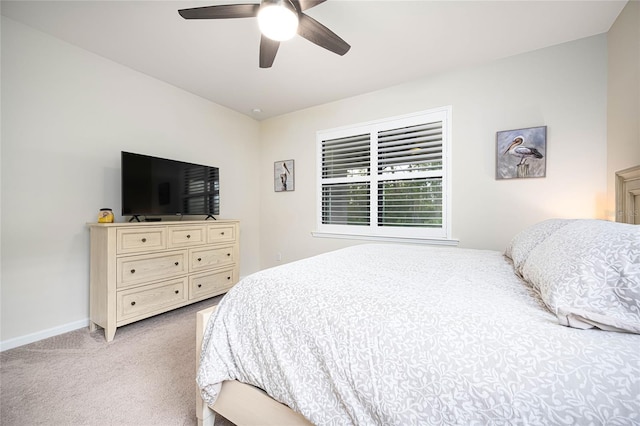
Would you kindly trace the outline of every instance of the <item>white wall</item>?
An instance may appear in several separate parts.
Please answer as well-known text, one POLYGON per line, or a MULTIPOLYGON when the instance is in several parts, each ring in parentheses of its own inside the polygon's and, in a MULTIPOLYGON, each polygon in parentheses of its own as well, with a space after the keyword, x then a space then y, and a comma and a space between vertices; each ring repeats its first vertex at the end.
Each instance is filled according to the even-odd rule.
POLYGON ((615 172, 640 164, 640 1, 629 1, 618 17, 607 34, 608 48, 608 87, 607 134, 608 143, 607 162, 608 195, 607 200, 607 215, 611 220, 615 219, 615 172))
POLYGON ((241 276, 258 270, 259 227, 259 124, 254 120, 159 81, 2 17, 2 152, 1 175, 2 217, 1 338, 4 348, 29 339, 30 333, 51 334, 88 323, 89 233, 85 223, 95 222, 99 208, 110 207, 116 212, 120 211, 120 151, 124 150, 221 167, 221 217, 241 220, 241 276))
POLYGON ((289 193, 274 193, 272 181, 261 182, 261 267, 276 265, 276 253, 282 253, 282 263, 355 243, 351 241, 314 238, 309 233, 315 229, 316 213, 316 131, 449 105, 453 105, 453 199, 452 236, 460 240, 460 246, 502 250, 514 234, 525 226, 550 217, 603 217, 607 187, 606 102, 607 65, 606 36, 600 35, 462 70, 432 77, 270 119, 261 123, 262 154, 261 175, 270 176, 274 160, 295 159, 296 190, 289 193), (548 125, 547 178, 495 181, 495 139, 496 131, 548 125))

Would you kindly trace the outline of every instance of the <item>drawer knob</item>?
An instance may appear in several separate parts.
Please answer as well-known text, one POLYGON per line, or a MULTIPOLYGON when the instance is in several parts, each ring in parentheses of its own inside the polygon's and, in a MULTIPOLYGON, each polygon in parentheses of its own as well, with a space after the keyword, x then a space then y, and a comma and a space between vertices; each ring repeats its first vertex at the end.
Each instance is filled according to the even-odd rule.
POLYGON ((223 232, 221 232, 221 235, 225 235, 225 233, 223 232))
POLYGON ((202 286, 202 284, 198 284, 198 286, 196 287, 201 288, 202 286))
POLYGON ((135 306, 136 302, 134 301, 132 301, 131 304, 131 306, 135 306))
POLYGON ((227 280, 231 280, 231 277, 229 276, 228 275, 227 280))
POLYGON ((132 269, 130 270, 131 274, 133 274, 137 271, 134 269, 132 269))
POLYGON ((199 261, 203 260, 201 258, 197 258, 197 261, 201 262, 199 261))
POLYGON ((191 235, 189 234, 185 237, 188 239, 192 238, 191 237, 191 235))
POLYGON ((142 238, 141 240, 143 244, 144 243, 147 241, 146 238, 142 238))
POLYGON ((175 290, 175 294, 179 294, 179 290, 175 290))
POLYGON ((231 256, 231 253, 227 253, 227 256, 231 256))
POLYGON ((179 264, 179 262, 175 262, 175 265, 178 266, 179 264))

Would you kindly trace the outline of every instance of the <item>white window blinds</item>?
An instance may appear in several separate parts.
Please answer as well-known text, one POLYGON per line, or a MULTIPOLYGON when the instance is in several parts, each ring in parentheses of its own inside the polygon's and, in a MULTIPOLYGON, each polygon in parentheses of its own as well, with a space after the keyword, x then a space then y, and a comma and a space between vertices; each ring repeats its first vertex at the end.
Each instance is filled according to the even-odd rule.
POLYGON ((378 132, 378 173, 386 173, 405 170, 416 171, 442 169, 442 121, 432 123, 378 132))
POLYGON ((361 226, 370 224, 370 184, 368 180, 371 168, 371 159, 370 138, 369 134, 364 134, 322 141, 322 179, 327 183, 322 186, 322 223, 361 226))
POLYGON ((442 142, 442 120, 425 124, 378 132, 378 172, 381 176, 378 186, 378 226, 433 227, 442 227, 442 142), (411 175, 413 178, 395 178, 395 174, 411 175))
POLYGON ((336 130, 318 132, 320 181, 319 194, 319 231, 367 235, 396 236, 420 238, 448 238, 448 226, 447 161, 450 107, 336 130))
POLYGON ((369 134, 323 141, 322 142, 323 167, 322 172, 323 178, 349 177, 358 176, 364 176, 369 174, 371 159, 369 134))

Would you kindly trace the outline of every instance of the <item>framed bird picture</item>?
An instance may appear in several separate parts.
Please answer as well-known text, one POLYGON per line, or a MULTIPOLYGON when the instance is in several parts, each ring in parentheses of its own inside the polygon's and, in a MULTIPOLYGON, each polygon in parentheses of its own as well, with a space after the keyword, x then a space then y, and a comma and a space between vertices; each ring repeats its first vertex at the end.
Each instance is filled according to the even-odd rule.
POLYGON ((547 145, 546 141, 547 127, 545 126, 502 131, 497 131, 496 142, 496 179, 531 178, 546 177, 546 165, 547 145))
POLYGON ((274 188, 275 192, 294 191, 295 187, 294 174, 294 160, 285 160, 283 161, 278 161, 274 162, 274 188))

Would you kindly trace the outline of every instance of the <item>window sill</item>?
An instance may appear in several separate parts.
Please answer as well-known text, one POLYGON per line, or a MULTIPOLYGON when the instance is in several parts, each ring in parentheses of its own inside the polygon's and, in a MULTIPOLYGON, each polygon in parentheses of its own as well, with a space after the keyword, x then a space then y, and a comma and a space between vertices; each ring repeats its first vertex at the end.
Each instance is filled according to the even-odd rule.
POLYGON ((412 244, 437 245, 454 246, 458 246, 459 240, 455 239, 437 238, 421 238, 401 237, 381 236, 365 235, 342 233, 334 233, 313 231, 311 233, 313 237, 320 238, 348 239, 355 240, 365 240, 379 242, 407 243, 412 244))

